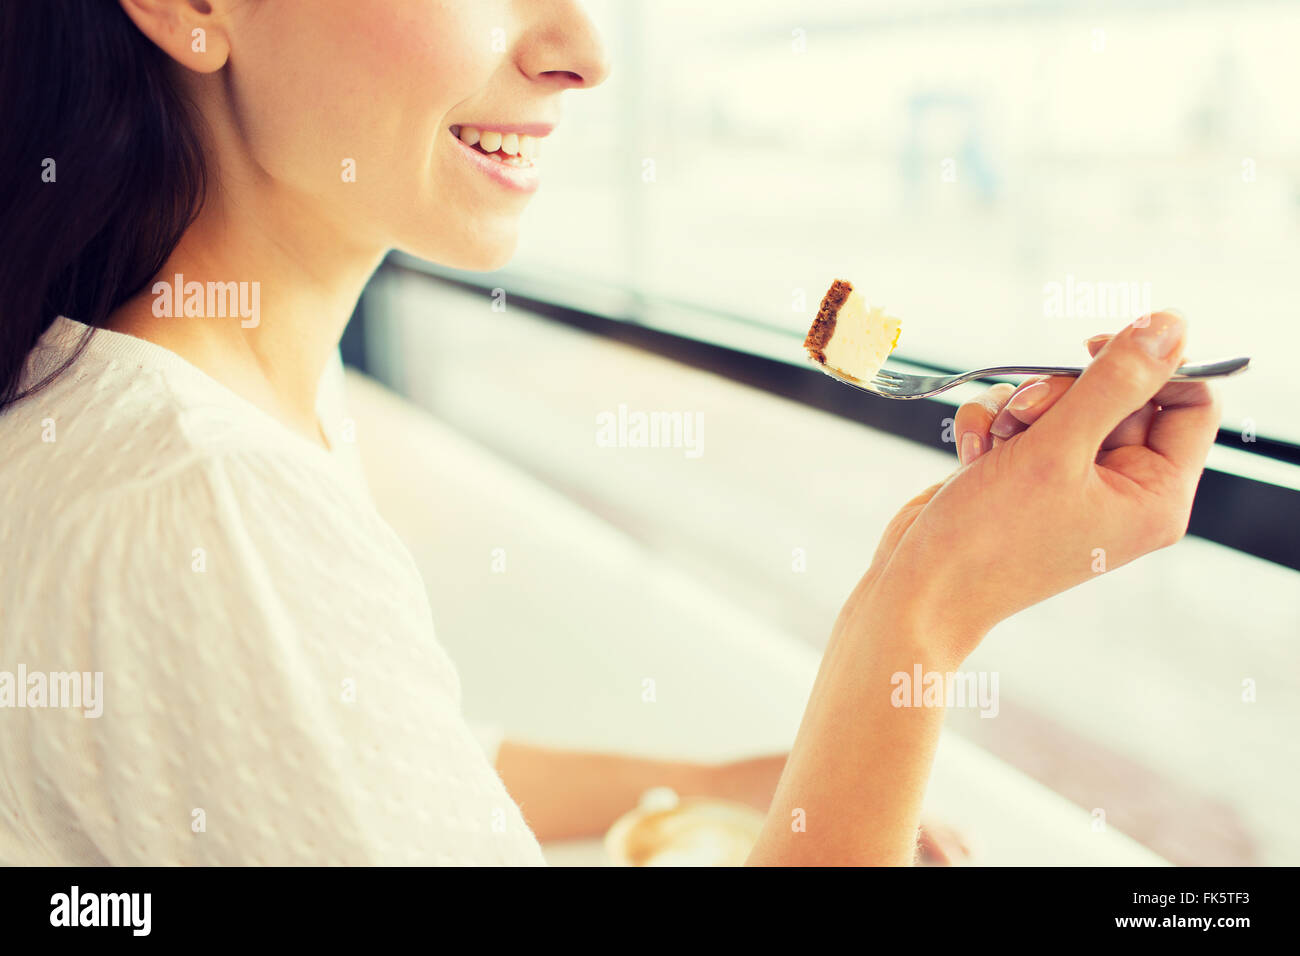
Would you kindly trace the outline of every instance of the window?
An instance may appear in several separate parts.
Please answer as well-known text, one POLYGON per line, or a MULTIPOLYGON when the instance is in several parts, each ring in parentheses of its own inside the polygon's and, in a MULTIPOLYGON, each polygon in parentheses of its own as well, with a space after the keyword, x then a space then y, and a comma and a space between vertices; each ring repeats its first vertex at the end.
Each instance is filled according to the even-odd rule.
MULTIPOLYGON (((808 643, 819 644, 872 544, 809 526, 795 496, 808 459, 789 445, 754 474, 768 425, 751 417, 759 406, 802 434, 842 442, 856 469, 835 491, 848 497, 856 474, 902 501, 891 481, 951 466, 948 458, 845 423, 658 366, 609 342, 584 343, 527 310, 707 368, 810 405, 798 345, 828 281, 845 276, 905 320, 899 359, 949 370, 1022 362, 1083 365, 1083 340, 1150 309, 1176 305, 1192 319, 1191 359, 1252 355, 1252 370, 1222 385, 1225 429, 1202 484, 1207 531, 1120 574, 1035 607, 998 628, 969 664, 1003 673, 1002 720, 950 718, 949 725, 1178 864, 1293 862, 1300 844, 1290 805, 1296 781, 1300 612, 1294 545, 1300 434, 1289 358, 1300 351, 1291 293, 1300 260, 1300 134, 1291 100, 1300 83, 1300 7, 1272 2, 962 2, 599 0, 591 3, 616 63, 608 84, 579 98, 543 151, 545 186, 528 211, 518 258, 499 275, 474 276, 418 265, 475 289, 503 288, 526 307, 503 319, 502 351, 485 370, 475 320, 490 301, 390 268, 387 278, 403 291, 385 307, 390 370, 418 402, 725 595, 808 643), (591 415, 633 396, 648 406, 704 408, 715 453, 694 464, 671 456, 601 457, 591 439, 591 415), (797 580, 788 575, 788 550, 806 538, 827 573, 797 580), (1258 559, 1260 537, 1284 541, 1293 567, 1258 559), (1244 681, 1259 685, 1256 704, 1243 700, 1244 681)), ((941 408, 855 399, 858 421, 937 445, 941 408)))
POLYGON ((800 336, 830 278, 843 275, 905 320, 899 357, 960 369, 1020 361, 1075 365, 1086 359, 1082 339, 1119 326, 1146 309, 1178 305, 1192 320, 1191 357, 1253 356, 1252 370, 1223 389, 1226 428, 1300 442, 1292 378, 1278 357, 1300 354, 1300 328, 1290 308, 1300 252, 1300 125, 1293 122, 1300 7, 1274 2, 1145 3, 905 2, 834 0, 753 5, 745 0, 604 0, 593 5, 617 64, 608 85, 570 104, 572 114, 546 145, 546 186, 534 202, 511 279, 545 276, 584 301, 602 286, 636 292, 643 302, 682 302, 800 336))

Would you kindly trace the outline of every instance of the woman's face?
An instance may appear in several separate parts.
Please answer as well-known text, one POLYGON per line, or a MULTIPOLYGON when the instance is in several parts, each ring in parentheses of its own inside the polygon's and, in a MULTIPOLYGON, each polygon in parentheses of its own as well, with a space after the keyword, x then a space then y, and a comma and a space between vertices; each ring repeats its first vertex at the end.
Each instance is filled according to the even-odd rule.
POLYGON ((224 32, 229 55, 222 70, 193 77, 199 86, 221 84, 202 91, 201 106, 217 93, 222 111, 258 176, 360 241, 393 247, 461 269, 490 269, 505 264, 515 249, 519 216, 538 184, 539 166, 525 156, 540 149, 560 117, 560 93, 601 83, 607 72, 604 51, 578 0, 254 0, 196 3, 210 8, 224 32), (495 157, 482 151, 496 146, 495 157))

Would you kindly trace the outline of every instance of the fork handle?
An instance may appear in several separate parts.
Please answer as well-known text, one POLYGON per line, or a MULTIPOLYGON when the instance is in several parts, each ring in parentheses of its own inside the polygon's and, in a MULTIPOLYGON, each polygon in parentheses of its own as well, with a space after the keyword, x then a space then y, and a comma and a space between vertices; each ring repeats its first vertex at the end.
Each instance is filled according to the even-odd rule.
MULTIPOLYGON (((1246 369, 1251 361, 1249 357, 1240 357, 1201 364, 1180 366, 1171 376, 1169 381, 1184 381, 1220 377, 1236 374, 1246 369)), ((1078 376, 1084 371, 1083 367, 1063 366, 1003 366, 986 368, 968 374, 972 378, 981 378, 1004 375, 1039 374, 1058 376, 1078 376)))

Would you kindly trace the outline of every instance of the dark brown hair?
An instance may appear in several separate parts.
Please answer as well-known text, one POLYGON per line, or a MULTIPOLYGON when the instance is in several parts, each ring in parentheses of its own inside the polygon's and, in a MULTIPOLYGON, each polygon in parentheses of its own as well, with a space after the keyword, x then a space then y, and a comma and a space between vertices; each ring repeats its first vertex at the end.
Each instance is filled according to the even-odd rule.
POLYGON ((19 377, 28 354, 58 314, 101 326, 113 310, 143 289, 162 267, 202 205, 206 183, 198 118, 172 79, 173 62, 135 27, 116 0, 5 0, 0 5, 0 247, 0 409, 48 384, 63 368, 18 394, 19 377))

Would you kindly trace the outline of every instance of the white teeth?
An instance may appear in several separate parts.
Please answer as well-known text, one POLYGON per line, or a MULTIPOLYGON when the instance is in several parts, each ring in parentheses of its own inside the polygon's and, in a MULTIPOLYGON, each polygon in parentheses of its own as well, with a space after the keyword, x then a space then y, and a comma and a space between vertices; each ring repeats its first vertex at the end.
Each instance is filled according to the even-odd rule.
POLYGON ((479 150, 502 162, 516 166, 531 166, 533 161, 540 153, 540 138, 516 133, 505 133, 466 126, 453 126, 450 131, 468 146, 478 146, 479 150))

